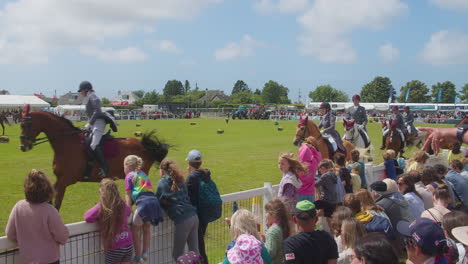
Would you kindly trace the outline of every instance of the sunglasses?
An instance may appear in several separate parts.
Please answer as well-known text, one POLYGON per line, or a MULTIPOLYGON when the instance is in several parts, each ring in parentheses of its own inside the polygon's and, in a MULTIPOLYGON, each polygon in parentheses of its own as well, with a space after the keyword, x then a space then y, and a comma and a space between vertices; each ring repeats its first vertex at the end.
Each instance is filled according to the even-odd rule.
POLYGON ((407 249, 408 247, 412 247, 416 246, 416 240, 415 242, 414 238, 410 237, 404 237, 403 241, 404 243, 404 245, 407 249))

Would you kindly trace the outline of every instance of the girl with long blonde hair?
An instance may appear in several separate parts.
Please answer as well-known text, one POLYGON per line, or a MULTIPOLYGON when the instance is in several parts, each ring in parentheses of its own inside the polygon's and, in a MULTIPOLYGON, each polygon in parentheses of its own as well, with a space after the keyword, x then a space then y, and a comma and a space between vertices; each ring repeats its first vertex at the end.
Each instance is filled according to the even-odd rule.
POLYGON ((366 234, 367 234, 366 230, 364 226, 360 221, 353 217, 342 220, 341 235, 344 251, 340 253, 337 263, 340 264, 352 264, 352 257, 353 251, 356 245, 357 240, 358 240, 366 234))
POLYGON ((156 196, 160 201, 163 208, 169 217, 174 223, 174 232, 173 259, 175 260, 184 253, 185 246, 187 243, 189 251, 193 251, 199 254, 198 239, 198 230, 199 220, 195 208, 191 203, 188 194, 188 190, 186 185, 184 182, 184 177, 181 171, 177 166, 175 162, 171 160, 165 159, 160 163, 160 173, 161 177, 157 187, 156 196))
POLYGON ((154 195, 154 189, 148 176, 141 169, 143 165, 143 162, 141 158, 135 155, 129 155, 124 160, 124 171, 126 175, 125 179, 126 201, 127 205, 131 207, 133 203, 136 204, 136 209, 132 218, 132 231, 135 249, 134 263, 140 263, 147 260, 149 251, 151 232, 151 225, 157 226, 162 219, 162 211, 158 200, 154 195), (143 243, 141 243, 141 239, 140 232, 143 231, 143 243))
POLYGON ((103 179, 100 184, 99 191, 99 203, 90 209, 83 215, 86 222, 98 222, 100 230, 102 244, 105 251, 105 259, 106 263, 130 263, 133 249, 133 244, 132 235, 127 224, 127 220, 132 212, 131 208, 127 205, 125 203, 121 196, 116 183, 110 179, 103 179))

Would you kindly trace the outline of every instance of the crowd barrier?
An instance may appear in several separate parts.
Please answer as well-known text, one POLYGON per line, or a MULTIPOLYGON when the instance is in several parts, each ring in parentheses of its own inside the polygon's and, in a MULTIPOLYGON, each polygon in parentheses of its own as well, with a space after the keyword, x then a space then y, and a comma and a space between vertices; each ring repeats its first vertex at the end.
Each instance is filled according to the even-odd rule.
MULTIPOLYGON (((265 183, 264 187, 228 194, 222 195, 223 206, 222 217, 216 221, 209 224, 205 240, 210 263, 217 263, 222 262, 225 254, 225 250, 231 239, 228 227, 224 220, 225 217, 230 217, 235 210, 239 208, 251 209, 258 218, 262 231, 266 230, 264 214, 263 208, 266 203, 277 196, 278 185, 273 186, 271 183, 265 183)), ((60 246, 61 254, 60 263, 72 264, 83 263, 95 264, 104 263, 104 255, 100 245, 100 238, 97 224, 91 224, 83 222, 67 224, 70 233, 70 237, 65 245, 60 246)), ((172 222, 166 216, 163 222, 156 227, 152 228, 150 253, 148 263, 159 263, 164 264, 175 263, 172 259, 173 231, 173 226, 172 222)), ((16 244, 5 237, 0 237, 0 264, 12 264, 19 263, 19 254, 16 244)), ((366 164, 366 177, 368 184, 383 178, 385 171, 384 165, 378 165, 366 164)), ((436 156, 431 156, 427 163, 428 165, 441 164, 447 165, 447 150, 436 156)))

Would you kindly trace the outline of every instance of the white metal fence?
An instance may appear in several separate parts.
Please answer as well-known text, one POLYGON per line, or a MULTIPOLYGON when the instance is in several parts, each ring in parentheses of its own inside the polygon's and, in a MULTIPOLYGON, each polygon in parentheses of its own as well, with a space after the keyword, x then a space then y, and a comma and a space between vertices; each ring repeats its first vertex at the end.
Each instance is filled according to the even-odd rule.
MULTIPOLYGON (((263 208, 268 201, 277 196, 278 185, 272 187, 271 183, 265 183, 264 187, 228 194, 222 195, 223 205, 223 213, 221 218, 214 222, 209 224, 205 241, 208 255, 211 263, 220 263, 224 257, 226 247, 231 240, 227 224, 223 222, 225 217, 230 217, 237 208, 242 208, 251 209, 258 217, 259 222, 262 223, 262 230, 265 230, 265 222, 263 208)), ((61 263, 89 263, 91 264, 104 263, 104 259, 103 250, 101 249, 98 228, 97 224, 91 224, 83 222, 67 224, 70 233, 70 237, 66 244, 61 247, 61 263)), ((174 263, 172 259, 173 231, 173 223, 166 216, 163 222, 156 227, 152 227, 151 243, 149 259, 148 263, 174 263)), ((0 237, 0 264, 10 264, 19 263, 19 253, 15 243, 9 240, 5 237, 0 237)), ((366 177, 368 184, 383 178, 385 171, 384 165, 378 165, 366 164, 366 177)), ((446 151, 436 156, 431 156, 426 165, 442 164, 447 165, 447 153, 446 151)))

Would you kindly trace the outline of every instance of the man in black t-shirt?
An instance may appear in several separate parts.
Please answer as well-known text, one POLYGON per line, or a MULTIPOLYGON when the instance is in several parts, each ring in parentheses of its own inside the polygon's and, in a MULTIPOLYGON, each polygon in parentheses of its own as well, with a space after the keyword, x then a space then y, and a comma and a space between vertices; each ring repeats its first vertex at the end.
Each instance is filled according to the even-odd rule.
POLYGON ((284 258, 284 264, 336 264, 338 257, 337 245, 334 239, 326 232, 320 230, 316 231, 315 228, 318 218, 317 218, 315 205, 311 202, 306 200, 297 203, 293 219, 300 233, 285 240, 283 244, 284 258))

